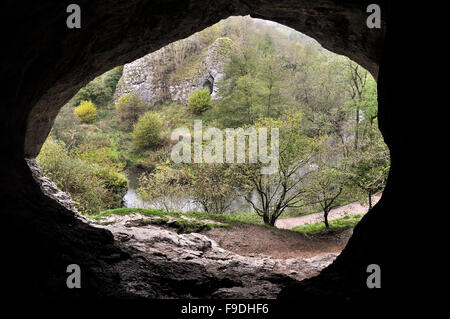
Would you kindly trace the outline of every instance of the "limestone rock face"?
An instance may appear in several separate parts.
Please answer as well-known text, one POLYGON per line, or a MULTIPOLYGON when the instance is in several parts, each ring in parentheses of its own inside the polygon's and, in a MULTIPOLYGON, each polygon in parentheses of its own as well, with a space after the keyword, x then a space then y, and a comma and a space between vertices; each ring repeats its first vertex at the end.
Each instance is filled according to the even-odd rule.
POLYGON ((217 98, 218 84, 224 75, 224 67, 232 49, 232 41, 228 38, 219 38, 208 47, 204 49, 198 58, 191 56, 187 52, 185 57, 188 61, 181 67, 194 69, 189 71, 183 70, 179 70, 169 65, 173 63, 175 53, 172 44, 157 51, 132 62, 124 65, 123 73, 117 87, 114 99, 116 103, 123 95, 130 93, 135 93, 142 98, 144 102, 151 104, 169 100, 178 102, 187 105, 190 94, 199 89, 208 88, 211 94, 212 99, 217 98), (177 73, 182 73, 182 77, 176 77, 177 73))
POLYGON ((55 183, 45 176, 41 166, 39 164, 36 159, 25 159, 32 173, 33 178, 38 184, 41 188, 42 192, 47 196, 51 198, 64 207, 75 214, 79 215, 70 196, 66 193, 60 190, 55 183))
POLYGON ((128 293, 150 298, 167 298, 175 296, 186 298, 196 297, 205 298, 275 298, 281 289, 287 285, 316 275, 336 258, 337 254, 331 253, 320 255, 310 258, 275 259, 267 256, 258 256, 250 257, 238 255, 222 248, 213 240, 204 235, 196 233, 184 234, 177 234, 172 231, 151 225, 145 222, 148 217, 137 214, 122 216, 112 215, 107 221, 107 225, 100 226, 112 232, 115 238, 129 254, 130 258, 119 262, 114 265, 115 271, 121 274, 121 288, 128 293), (140 267, 136 267, 136 263, 132 263, 133 260, 139 260, 140 267))

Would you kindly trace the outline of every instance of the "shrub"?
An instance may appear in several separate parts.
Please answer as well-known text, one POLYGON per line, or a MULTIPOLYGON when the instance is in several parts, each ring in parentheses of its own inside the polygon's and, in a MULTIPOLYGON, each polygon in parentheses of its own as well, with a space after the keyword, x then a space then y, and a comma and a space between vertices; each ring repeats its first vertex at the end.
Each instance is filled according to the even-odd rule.
POLYGON ((175 210, 182 210, 187 206, 186 194, 188 194, 190 178, 186 172, 182 170, 176 170, 166 166, 159 166, 150 174, 142 174, 139 179, 139 188, 137 189, 138 197, 144 200, 151 202, 156 208, 161 209, 167 212, 175 210))
POLYGON ((196 91, 191 94, 189 98, 189 107, 190 111, 194 114, 200 114, 204 112, 212 107, 212 103, 210 94, 208 89, 204 88, 196 91))
POLYGON ((151 148, 155 148, 161 145, 163 140, 161 136, 161 130, 162 124, 157 115, 151 112, 147 112, 140 118, 135 126, 133 133, 133 144, 136 150, 141 150, 151 148))
POLYGON ((90 101, 81 101, 79 105, 74 109, 74 112, 77 116, 80 121, 80 122, 87 123, 94 121, 97 115, 97 109, 94 104, 90 101))
POLYGON ((72 198, 77 209, 82 213, 90 214, 99 212, 108 206, 103 201, 108 197, 107 190, 103 187, 101 182, 96 176, 96 167, 88 161, 72 156, 68 153, 63 144, 55 142, 50 137, 45 143, 37 159, 42 167, 45 174, 50 179, 63 191, 69 194, 72 198))
POLYGON ((81 157, 76 153, 67 151, 63 144, 55 141, 51 138, 48 138, 43 147, 37 159, 42 167, 45 174, 50 179, 62 190, 70 195, 73 200, 78 211, 84 214, 92 214, 97 213, 105 209, 115 208, 121 205, 122 198, 127 189, 127 181, 124 175, 118 172, 118 168, 98 164, 93 162, 87 158, 81 157))
POLYGON ((84 87, 79 90, 77 94, 73 97, 71 101, 74 105, 78 105, 82 101, 86 100, 90 100, 97 105, 101 107, 105 105, 112 100, 113 93, 112 89, 105 84, 101 76, 96 78, 90 82, 84 87))
POLYGON ((86 141, 86 137, 87 133, 79 123, 78 118, 74 112, 73 106, 67 103, 60 111, 57 116, 53 125, 51 132, 51 136, 58 140, 63 141, 67 145, 69 145, 69 148, 76 147, 86 141))
POLYGON ((239 184, 239 178, 234 173, 235 170, 231 167, 225 164, 197 164, 193 167, 192 178, 192 196, 194 201, 202 206, 203 210, 208 213, 214 213, 216 214, 223 213, 229 210, 232 203, 238 196, 238 192, 233 188, 239 184))
POLYGON ((138 120, 139 116, 142 112, 145 106, 145 104, 139 96, 133 93, 123 95, 115 105, 117 111, 119 112, 120 119, 126 128, 131 128, 138 120))
POLYGON ((107 203, 106 208, 114 208, 121 205, 123 197, 126 193, 128 188, 128 182, 124 174, 117 172, 113 170, 109 167, 102 166, 98 166, 95 172, 95 176, 101 181, 103 188, 107 189, 110 197, 107 203))
POLYGON ((118 66, 107 72, 102 76, 104 78, 103 82, 105 87, 110 90, 112 94, 110 95, 114 95, 118 81, 119 81, 123 71, 123 66, 118 66))

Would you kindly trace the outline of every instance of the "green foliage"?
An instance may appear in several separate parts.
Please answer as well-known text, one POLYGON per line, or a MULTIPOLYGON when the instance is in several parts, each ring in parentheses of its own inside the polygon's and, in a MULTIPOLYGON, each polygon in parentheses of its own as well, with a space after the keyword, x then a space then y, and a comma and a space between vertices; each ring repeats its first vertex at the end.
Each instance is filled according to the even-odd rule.
POLYGON ((123 66, 119 66, 107 72, 102 76, 104 85, 111 93, 111 97, 113 96, 116 89, 117 84, 119 80, 122 75, 123 70, 123 66))
POLYGON ((94 121, 96 119, 97 115, 97 109, 94 104, 90 101, 81 101, 79 105, 74 109, 74 112, 77 116, 81 123, 90 123, 94 121))
POLYGON ((97 176, 97 166, 87 161, 71 155, 64 147, 63 144, 56 142, 49 138, 44 145, 37 159, 44 171, 45 175, 51 179, 61 190, 69 194, 75 202, 76 207, 80 212, 90 214, 96 213, 108 207, 107 203, 109 196, 107 190, 103 187, 102 182, 97 176))
POLYGON ((154 149, 162 145, 163 141, 162 134, 162 124, 160 120, 156 114, 152 112, 147 112, 140 118, 135 126, 133 133, 133 144, 136 150, 154 149))
POLYGON ((138 181, 140 186, 137 191, 139 198, 150 202, 158 208, 167 212, 175 210, 182 210, 186 205, 186 201, 185 197, 187 192, 190 181, 190 177, 183 171, 177 170, 164 166, 159 166, 150 174, 142 174, 138 181))
POLYGON ((213 227, 222 227, 227 225, 211 223, 211 221, 198 218, 189 217, 180 212, 170 211, 163 212, 163 211, 156 209, 121 208, 118 209, 108 210, 94 216, 93 219, 101 223, 104 219, 111 215, 118 215, 122 216, 130 214, 141 214, 147 218, 142 223, 146 223, 160 226, 164 226, 175 229, 177 233, 186 233, 199 232, 210 229, 213 227))
MULTIPOLYGON (((162 85, 163 96, 160 103, 152 108, 155 113, 147 113, 139 118, 149 107, 137 95, 129 94, 122 97, 116 105, 116 112, 111 112, 111 101, 122 71, 120 66, 89 82, 58 115, 51 136, 63 150, 62 155, 75 167, 85 165, 86 172, 80 180, 73 181, 74 177, 65 177, 61 169, 70 172, 71 168, 60 163, 60 168, 46 170, 52 172, 60 185, 81 183, 85 180, 100 194, 95 197, 88 190, 85 199, 78 191, 82 186, 68 186, 82 210, 95 212, 99 208, 119 207, 120 194, 126 185, 121 171, 125 165, 129 167, 138 166, 148 173, 142 183, 142 193, 148 200, 159 202, 162 209, 172 210, 186 203, 186 197, 200 203, 208 213, 195 213, 224 223, 239 221, 273 224, 276 219, 286 213, 316 212, 366 197, 370 193, 382 190, 389 167, 389 155, 377 127, 377 101, 376 82, 366 71, 346 58, 333 55, 312 42, 306 44, 305 36, 280 25, 275 26, 245 17, 232 17, 185 40, 172 44, 155 54, 154 75, 162 85), (174 128, 185 127, 192 129, 194 119, 202 119, 205 127, 280 128, 280 170, 270 176, 260 175, 261 163, 245 166, 173 164, 170 159, 170 144, 163 140, 174 128), (225 76, 221 82, 213 84, 219 86, 218 100, 213 105, 207 88, 191 95, 192 107, 169 101, 169 88, 174 81, 195 78, 200 70, 212 44, 219 46, 219 60, 225 62, 225 76), (252 199, 258 213, 242 213, 228 214, 226 208, 235 196, 246 196, 255 191, 261 197, 272 198, 270 202, 252 199), (87 125, 80 124, 72 108, 85 99, 98 106, 94 124, 87 125), (296 168, 303 172, 312 167, 318 168, 306 176, 294 173, 296 168), (282 199, 283 186, 290 190, 282 199), (342 184, 344 192, 335 199, 342 184), (168 204, 166 195, 174 200, 168 204)), ((47 153, 46 165, 51 168, 49 157, 47 153)))
POLYGON ((223 213, 228 210, 233 200, 237 198, 238 194, 235 190, 239 183, 237 176, 234 174, 234 170, 232 166, 212 163, 213 164, 196 164, 192 170, 192 186, 191 190, 194 201, 200 204, 206 213, 223 213))
POLYGON ((346 216, 335 220, 331 220, 329 224, 331 225, 327 228, 324 223, 306 224, 307 225, 296 226, 290 230, 298 232, 308 235, 322 235, 331 232, 338 232, 343 231, 347 229, 355 227, 358 222, 362 219, 363 215, 359 214, 361 215, 356 215, 346 216))
POLYGON ((223 81, 219 85, 219 93, 220 99, 217 108, 215 112, 222 127, 236 127, 253 124, 256 119, 260 117, 276 117, 280 115, 280 110, 287 104, 287 99, 283 93, 284 87, 287 82, 283 77, 286 77, 287 72, 282 68, 285 62, 275 44, 274 40, 270 34, 264 33, 261 38, 251 38, 251 44, 242 45, 234 50, 230 55, 230 60, 225 69, 225 76, 223 81))
POLYGON ((196 91, 191 94, 189 98, 189 107, 190 111, 194 114, 200 114, 206 111, 212 107, 212 103, 210 94, 208 89, 204 88, 196 91))
POLYGON ((60 111, 58 115, 55 120, 54 124, 52 128, 50 136, 56 140, 62 141, 66 146, 69 150, 77 147, 82 144, 84 144, 87 138, 87 131, 80 126, 80 123, 75 113, 73 108, 71 104, 66 104, 60 111))
MULTIPOLYGON (((244 181, 243 185, 246 189, 245 200, 249 202, 258 215, 262 217, 265 224, 273 226, 282 213, 289 208, 297 208, 306 205, 306 195, 309 189, 309 175, 310 167, 314 164, 313 160, 316 154, 323 146, 322 138, 309 138, 301 128, 302 112, 290 112, 277 119, 262 119, 255 124, 255 128, 265 128, 270 131, 273 128, 279 130, 279 153, 277 166, 272 174, 261 174, 262 163, 236 165, 237 172, 241 175, 240 179, 244 181), (258 196, 252 196, 253 192, 256 192, 258 196)), ((268 150, 272 153, 272 148, 268 150)))
POLYGON ((80 89, 76 95, 72 98, 71 103, 74 105, 78 105, 82 101, 90 100, 96 105, 102 107, 112 100, 113 93, 111 87, 106 86, 101 77, 97 77, 86 85, 86 86, 80 89))
POLYGON ((348 175, 351 182, 358 187, 360 191, 364 193, 368 199, 370 209, 372 205, 371 200, 371 196, 383 190, 386 183, 390 167, 390 160, 389 151, 383 140, 381 135, 374 124, 365 129, 365 134, 361 137, 358 149, 354 151, 351 157, 345 158, 349 166, 349 171, 348 175))
POLYGON ((147 223, 177 228, 177 232, 181 232, 185 233, 190 232, 197 232, 209 229, 213 227, 226 227, 231 225, 248 224, 263 226, 262 222, 259 216, 254 213, 248 212, 241 212, 220 214, 216 214, 192 211, 193 212, 166 211, 149 208, 145 209, 137 208, 119 208, 105 211, 90 217, 101 223, 106 218, 111 215, 116 215, 123 216, 131 214, 140 214, 150 218, 147 223))
POLYGON ((112 196, 111 203, 108 203, 107 207, 111 207, 120 206, 122 201, 123 197, 127 191, 128 187, 128 182, 126 176, 122 173, 115 171, 108 167, 102 166, 98 166, 95 172, 95 176, 101 181, 103 187, 109 191, 112 196))
POLYGON ((138 121, 140 114, 142 114, 146 105, 142 100, 137 94, 130 93, 125 95, 120 98, 118 102, 115 106, 116 110, 119 112, 120 118, 122 125, 126 130, 131 130, 134 124, 138 121))

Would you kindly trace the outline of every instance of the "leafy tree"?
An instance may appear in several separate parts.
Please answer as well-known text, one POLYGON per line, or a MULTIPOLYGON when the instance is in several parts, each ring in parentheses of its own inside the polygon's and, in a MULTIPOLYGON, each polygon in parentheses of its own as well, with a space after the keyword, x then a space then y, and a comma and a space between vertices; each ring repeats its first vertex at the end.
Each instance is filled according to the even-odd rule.
POLYGON ((315 139, 308 137, 302 129, 300 125, 302 118, 301 112, 292 113, 286 114, 279 119, 264 119, 255 124, 256 127, 273 128, 279 128, 280 141, 279 144, 279 163, 278 168, 274 174, 261 174, 261 163, 242 165, 238 165, 239 172, 243 175, 242 178, 247 181, 244 187, 247 191, 244 197, 247 202, 251 204, 256 213, 263 218, 265 224, 273 226, 281 214, 288 208, 301 207, 309 204, 306 199, 309 188, 311 168, 315 154, 319 151, 322 143, 320 139, 315 139), (252 195, 256 192, 256 196, 252 195))
POLYGON ((112 88, 105 85, 101 76, 96 78, 90 82, 84 87, 79 90, 77 94, 73 97, 71 101, 74 106, 85 100, 89 100, 93 102, 96 106, 102 107, 112 100, 113 93, 112 88))
POLYGON ((196 91, 191 94, 189 98, 189 108, 192 113, 197 115, 202 113, 206 111, 212 107, 212 103, 210 94, 208 89, 204 88, 196 91))
POLYGON ((219 85, 219 93, 220 99, 217 111, 220 124, 224 127, 236 127, 253 124, 258 115, 263 108, 264 104, 263 92, 264 86, 261 81, 261 77, 257 75, 257 52, 254 48, 247 45, 232 54, 230 63, 226 66, 224 79, 219 85))
POLYGON ((188 193, 190 180, 188 175, 183 170, 176 170, 166 166, 159 166, 150 174, 142 174, 139 179, 139 187, 137 191, 139 198, 147 201, 153 204, 156 208, 165 210, 167 212, 174 210, 183 210, 186 206, 186 194, 188 193))
POLYGON ((161 145, 163 141, 161 129, 162 128, 162 124, 160 120, 156 114, 152 112, 147 112, 140 118, 135 126, 133 133, 133 144, 136 150, 142 150, 151 148, 155 148, 161 145))
POLYGON ((260 68, 260 77, 264 90, 262 91, 265 99, 265 117, 275 117, 279 116, 282 107, 285 99, 281 91, 282 89, 283 70, 280 59, 274 55, 275 53, 269 50, 273 55, 264 56, 261 60, 262 64, 260 68))
POLYGON ((102 76, 104 85, 111 93, 111 99, 114 94, 116 89, 117 84, 120 79, 122 75, 123 70, 123 66, 118 66, 107 72, 102 76))
POLYGON ((86 123, 90 123, 94 121, 96 119, 97 115, 97 110, 96 106, 91 102, 93 101, 81 101, 79 105, 74 109, 74 112, 77 116, 80 121, 81 122, 86 123))
MULTIPOLYGON (((314 161, 316 167, 312 173, 311 178, 311 183, 308 190, 308 197, 311 203, 318 203, 322 209, 324 216, 324 223, 326 228, 329 228, 328 214, 334 208, 338 207, 339 203, 338 199, 344 195, 347 189, 348 179, 347 170, 336 148, 329 144, 321 148, 314 161)), ((331 142, 330 138, 327 142, 331 142)))
POLYGON ((227 211, 232 203, 238 196, 235 188, 239 185, 238 177, 235 173, 233 167, 226 164, 196 164, 193 168, 192 189, 191 193, 194 201, 200 204, 206 213, 223 213, 227 211))
POLYGON ((63 191, 69 194, 72 198, 78 211, 87 214, 94 214, 106 209, 119 205, 124 189, 126 189, 126 180, 124 176, 114 171, 104 169, 97 164, 85 159, 81 158, 75 154, 68 152, 62 143, 57 142, 49 138, 44 145, 37 159, 42 167, 45 174, 48 177, 63 191))
POLYGON ((145 107, 145 103, 142 100, 138 95, 134 93, 123 95, 116 104, 115 107, 119 114, 122 125, 126 130, 130 130, 136 122, 137 122, 145 107))
POLYGON ((351 92, 351 98, 354 103, 355 121, 355 128, 354 147, 356 151, 358 147, 359 137, 359 131, 361 112, 361 102, 363 97, 363 93, 365 89, 367 83, 368 75, 368 71, 362 68, 354 62, 349 59, 347 64, 348 68, 348 75, 350 79, 349 83, 349 87, 351 92))
POLYGON ((373 126, 372 129, 367 131, 358 148, 353 154, 352 156, 346 159, 349 164, 349 180, 355 185, 366 195, 369 203, 369 211, 372 207, 372 196, 383 189, 386 183, 390 166, 388 147, 385 145, 381 135, 373 126))
POLYGON ((87 136, 87 132, 79 125, 79 121, 77 116, 74 112, 73 106, 69 103, 62 107, 56 118, 51 131, 50 135, 53 139, 61 141, 65 144, 67 149, 70 150, 86 142, 87 136))

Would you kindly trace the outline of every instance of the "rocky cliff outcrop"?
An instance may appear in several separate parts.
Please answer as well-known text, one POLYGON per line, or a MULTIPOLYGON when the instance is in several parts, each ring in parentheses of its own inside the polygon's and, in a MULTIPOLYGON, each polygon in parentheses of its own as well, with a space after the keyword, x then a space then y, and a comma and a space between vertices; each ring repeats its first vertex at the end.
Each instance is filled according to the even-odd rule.
MULTIPOLYGON (((227 38, 218 38, 210 45, 199 53, 195 52, 183 52, 181 48, 177 49, 182 52, 176 52, 177 48, 172 44, 157 51, 132 62, 124 65, 123 73, 117 87, 114 99, 116 103, 123 95, 130 93, 135 93, 141 97, 144 102, 151 104, 166 101, 176 101, 183 104, 187 104, 189 99, 190 94, 199 89, 206 88, 210 91, 212 99, 217 98, 218 84, 222 79, 224 75, 224 68, 228 59, 233 46, 231 39, 227 38), (175 66, 175 55, 181 55, 185 65, 175 66)), ((185 39, 184 42, 190 41, 185 39)))
POLYGON ((110 230, 116 239, 129 254, 129 258, 118 262, 114 264, 115 271, 120 274, 121 289, 131 294, 148 298, 168 298, 172 297, 191 298, 275 298, 281 289, 297 281, 317 275, 320 271, 331 263, 337 256, 333 253, 325 254, 309 258, 299 258, 277 259, 267 256, 244 257, 233 253, 220 247, 217 243, 206 236, 198 233, 182 234, 177 234, 172 231, 148 224, 149 217, 136 214, 123 216, 113 215, 101 221, 104 226, 97 226, 110 230))
POLYGON ((40 187, 43 193, 50 198, 56 201, 56 202, 75 214, 80 218, 84 218, 80 215, 76 209, 71 197, 66 193, 60 190, 55 183, 45 176, 41 166, 37 161, 38 160, 34 159, 25 159, 32 173, 34 179, 40 187))

